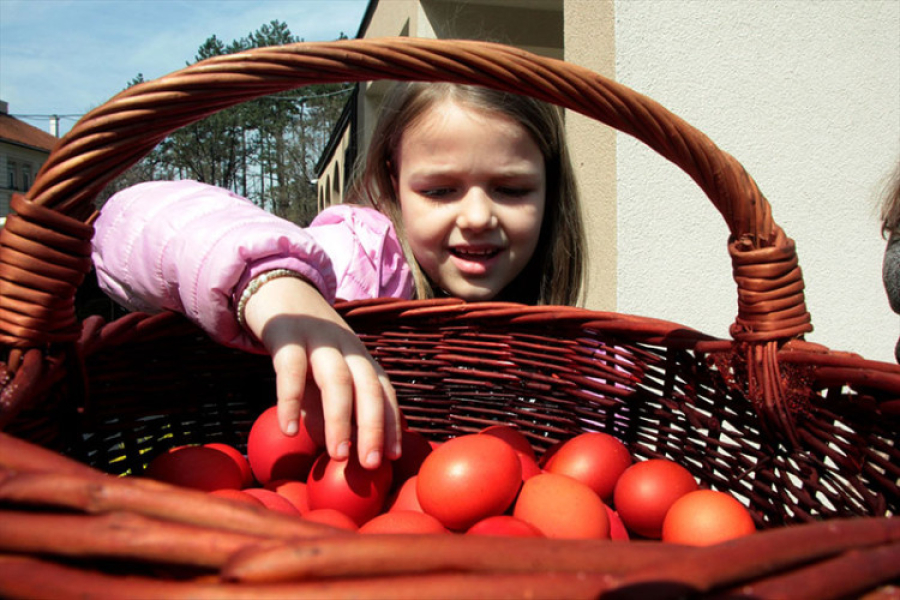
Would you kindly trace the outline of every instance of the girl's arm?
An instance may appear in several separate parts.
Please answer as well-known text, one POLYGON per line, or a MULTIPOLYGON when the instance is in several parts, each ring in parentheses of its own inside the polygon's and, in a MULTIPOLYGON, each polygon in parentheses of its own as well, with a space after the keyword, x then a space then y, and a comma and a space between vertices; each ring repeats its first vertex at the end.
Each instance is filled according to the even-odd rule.
MULTIPOLYGON (((409 273, 388 220, 376 212, 351 206, 324 212, 314 225, 305 230, 261 210, 248 201, 226 191, 192 181, 145 183, 120 193, 109 201, 95 224, 94 259, 100 284, 115 300, 135 310, 156 311, 167 309, 184 313, 220 343, 272 355, 277 377, 279 413, 284 431, 295 430, 301 400, 313 397, 306 387, 306 368, 322 394, 329 452, 336 457, 346 456, 345 443, 349 438, 349 408, 355 404, 359 429, 358 451, 363 465, 371 454, 394 456, 399 450, 399 416, 394 395, 382 371, 331 305, 336 297, 351 299, 391 295, 408 298, 411 292, 409 273), (261 286, 246 303, 246 329, 237 322, 235 311, 239 297, 252 279, 272 269, 287 269, 301 276, 275 279, 261 286)), ((317 409, 309 401, 302 408, 314 418, 317 409)))

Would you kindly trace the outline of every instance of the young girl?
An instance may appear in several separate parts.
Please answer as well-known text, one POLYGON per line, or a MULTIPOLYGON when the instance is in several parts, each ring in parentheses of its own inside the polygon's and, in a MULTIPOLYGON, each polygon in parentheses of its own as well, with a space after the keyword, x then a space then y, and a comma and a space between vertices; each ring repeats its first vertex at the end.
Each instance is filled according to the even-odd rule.
POLYGON ((353 418, 357 429, 355 445, 361 464, 370 468, 400 455, 400 420, 396 397, 387 376, 332 306, 336 299, 456 297, 472 301, 505 300, 535 304, 574 304, 579 300, 584 270, 584 234, 576 187, 565 143, 560 110, 533 99, 479 87, 432 83, 398 85, 386 99, 360 176, 354 182, 350 195, 358 204, 343 204, 326 209, 304 230, 225 190, 190 181, 145 183, 121 192, 109 200, 95 224, 94 259, 100 284, 115 300, 134 310, 183 312, 222 344, 271 355, 275 371, 279 421, 286 435, 296 434, 300 417, 313 435, 323 435, 328 452, 337 459, 349 457, 353 418))

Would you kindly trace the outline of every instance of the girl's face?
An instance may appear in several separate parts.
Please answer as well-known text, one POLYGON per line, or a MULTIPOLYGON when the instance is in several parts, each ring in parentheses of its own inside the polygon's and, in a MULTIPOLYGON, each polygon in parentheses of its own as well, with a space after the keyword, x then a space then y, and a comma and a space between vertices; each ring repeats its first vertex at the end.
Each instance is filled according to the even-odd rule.
POLYGON ((411 127, 404 132, 396 154, 397 170, 394 186, 401 208, 403 225, 413 254, 432 282, 450 295, 470 301, 489 300, 498 295, 525 268, 535 251, 543 218, 546 198, 546 176, 543 157, 536 143, 522 126, 505 115, 476 109, 448 100, 435 104, 411 127))

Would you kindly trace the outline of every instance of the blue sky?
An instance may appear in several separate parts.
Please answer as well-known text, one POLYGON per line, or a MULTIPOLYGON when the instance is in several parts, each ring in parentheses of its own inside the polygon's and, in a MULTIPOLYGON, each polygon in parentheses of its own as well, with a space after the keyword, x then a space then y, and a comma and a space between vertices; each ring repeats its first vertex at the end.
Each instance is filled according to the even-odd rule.
POLYGON ((0 99, 8 102, 10 113, 43 130, 49 131, 49 117, 24 118, 28 115, 61 115, 61 133, 68 131, 80 115, 101 104, 120 91, 141 72, 146 79, 153 79, 178 69, 193 61, 199 46, 213 34, 226 43, 245 36, 273 20, 285 21, 293 34, 309 41, 335 40, 342 32, 352 38, 357 34, 368 0, 0 0, 0 99))

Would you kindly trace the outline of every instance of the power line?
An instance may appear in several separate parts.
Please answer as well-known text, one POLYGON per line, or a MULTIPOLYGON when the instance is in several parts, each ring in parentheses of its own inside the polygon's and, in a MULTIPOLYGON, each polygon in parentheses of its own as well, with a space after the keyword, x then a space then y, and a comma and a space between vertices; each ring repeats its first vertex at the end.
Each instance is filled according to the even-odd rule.
MULTIPOLYGON (((265 96, 268 100, 285 101, 304 102, 346 94, 351 92, 353 88, 346 88, 321 94, 301 96, 265 96)), ((11 116, 21 119, 68 119, 77 120, 84 116, 85 112, 81 114, 12 114, 11 116)))
POLYGON ((284 100, 288 101, 292 100, 305 102, 305 101, 336 96, 352 92, 353 88, 349 87, 321 94, 305 96, 280 96, 282 95, 267 97, 268 99, 277 100, 284 100))
POLYGON ((66 119, 76 119, 81 118, 84 114, 12 114, 13 117, 21 119, 47 119, 51 118, 66 119))

